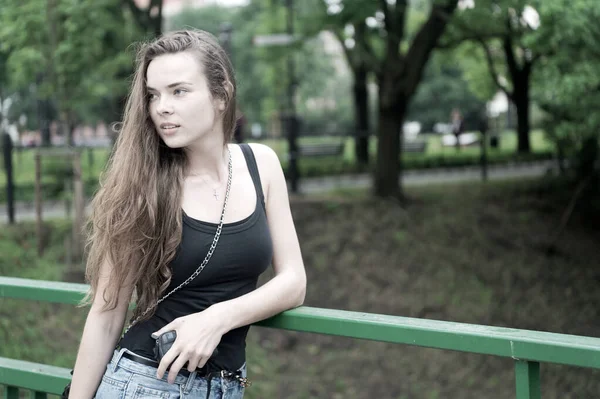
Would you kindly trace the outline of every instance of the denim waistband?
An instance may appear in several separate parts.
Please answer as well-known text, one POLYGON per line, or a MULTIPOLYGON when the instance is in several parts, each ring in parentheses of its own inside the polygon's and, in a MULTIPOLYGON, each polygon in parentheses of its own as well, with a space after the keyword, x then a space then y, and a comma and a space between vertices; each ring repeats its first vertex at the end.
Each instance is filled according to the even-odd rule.
MULTIPOLYGON (((113 356, 110 363, 110 367, 112 367, 112 372, 115 372, 117 368, 123 368, 133 373, 147 376, 153 378, 158 379, 156 375, 157 373, 157 368, 139 363, 123 357, 124 352, 134 353, 125 348, 122 348, 114 351, 113 356)), ((186 384, 189 380, 193 380, 198 373, 193 372, 188 375, 190 376, 177 375, 175 381, 176 384, 186 384)), ((162 380, 166 382, 168 375, 168 371, 164 373, 162 380)), ((152 358, 147 360, 153 360, 152 358)))
MULTIPOLYGON (((148 360, 154 361, 154 359, 148 359, 147 357, 141 356, 125 348, 121 348, 114 351, 109 367, 111 367, 111 371, 115 372, 118 367, 120 367, 134 373, 156 378, 157 368, 139 363, 122 356, 126 352, 130 353, 148 360)), ((176 376, 175 383, 184 384, 189 380, 193 380, 198 374, 196 371, 189 373, 189 377, 179 374, 176 376)), ((168 373, 168 369, 163 376, 162 380, 167 382, 168 373)), ((246 366, 245 362, 237 371, 243 371, 246 366)))

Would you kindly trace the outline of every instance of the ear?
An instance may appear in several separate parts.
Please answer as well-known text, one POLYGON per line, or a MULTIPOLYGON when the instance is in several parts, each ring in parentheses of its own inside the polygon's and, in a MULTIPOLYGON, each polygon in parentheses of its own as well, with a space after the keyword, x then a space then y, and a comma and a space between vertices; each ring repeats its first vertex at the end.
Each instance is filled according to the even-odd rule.
POLYGON ((220 99, 218 100, 217 101, 217 107, 220 112, 224 111, 226 107, 226 103, 225 100, 221 99, 220 99))

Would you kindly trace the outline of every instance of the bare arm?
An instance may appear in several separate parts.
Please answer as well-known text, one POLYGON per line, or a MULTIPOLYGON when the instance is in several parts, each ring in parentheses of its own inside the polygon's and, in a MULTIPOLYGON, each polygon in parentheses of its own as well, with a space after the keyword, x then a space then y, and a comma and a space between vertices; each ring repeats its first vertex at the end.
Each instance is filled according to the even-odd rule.
POLYGON ((102 294, 109 283, 110 265, 106 264, 102 267, 96 296, 88 314, 83 332, 75 365, 69 398, 93 398, 98 387, 107 365, 110 360, 123 328, 128 306, 133 290, 132 285, 127 285, 121 289, 116 309, 108 311, 101 311, 105 302, 102 294))
POLYGON ((306 289, 306 276, 299 243, 290 208, 286 182, 279 160, 273 150, 263 145, 252 144, 252 148, 256 156, 262 181, 266 183, 266 209, 269 226, 273 242, 273 267, 275 275, 272 279, 257 289, 241 297, 214 305, 216 312, 223 318, 225 332, 243 326, 251 324, 275 315, 281 312, 301 305, 304 301, 306 289))

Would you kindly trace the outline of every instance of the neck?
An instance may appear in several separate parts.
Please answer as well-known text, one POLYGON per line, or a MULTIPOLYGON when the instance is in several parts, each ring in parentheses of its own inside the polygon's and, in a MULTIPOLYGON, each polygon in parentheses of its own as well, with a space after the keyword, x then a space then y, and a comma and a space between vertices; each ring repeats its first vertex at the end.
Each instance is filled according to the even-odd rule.
POLYGON ((229 156, 227 146, 224 145, 223 135, 219 135, 220 139, 208 140, 200 145, 196 145, 186 148, 186 152, 188 163, 186 173, 187 176, 197 176, 209 181, 218 182, 226 181, 228 174, 228 165, 229 156))

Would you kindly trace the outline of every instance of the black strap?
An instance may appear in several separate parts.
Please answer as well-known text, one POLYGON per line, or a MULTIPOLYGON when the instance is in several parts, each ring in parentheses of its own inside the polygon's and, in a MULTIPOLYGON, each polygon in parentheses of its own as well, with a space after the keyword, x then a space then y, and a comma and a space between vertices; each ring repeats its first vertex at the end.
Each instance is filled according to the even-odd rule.
POLYGON ((210 397, 211 387, 212 379, 215 377, 217 377, 221 374, 218 372, 211 372, 213 373, 209 373, 207 377, 207 392, 206 399, 209 399, 210 397))
POLYGON ((266 210, 263 190, 256 160, 252 150, 250 146, 246 142, 239 145, 245 157, 249 172, 252 178, 258 198, 260 199, 263 209, 266 210))

